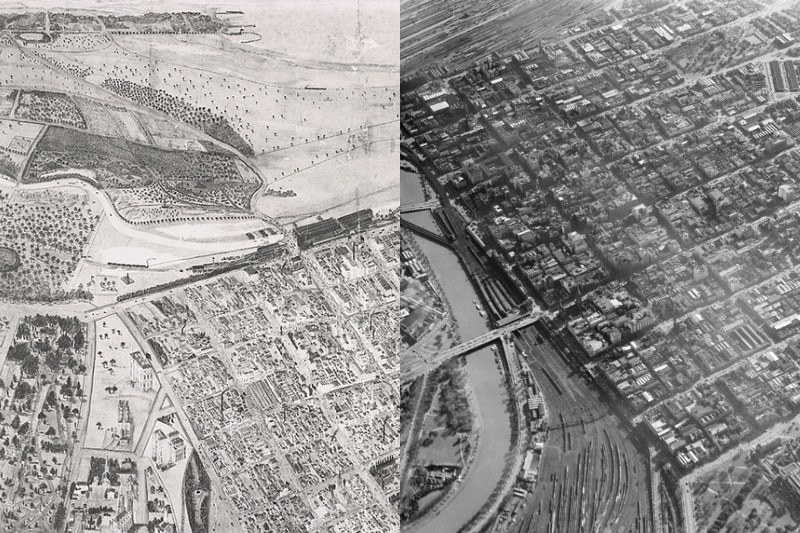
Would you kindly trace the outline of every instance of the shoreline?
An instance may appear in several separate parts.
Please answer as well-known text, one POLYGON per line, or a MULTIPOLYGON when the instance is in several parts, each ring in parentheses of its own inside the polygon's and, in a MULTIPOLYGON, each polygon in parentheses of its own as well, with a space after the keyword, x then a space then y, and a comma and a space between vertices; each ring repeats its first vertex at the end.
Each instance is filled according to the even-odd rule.
MULTIPOLYGON (((467 374, 465 392, 473 417, 473 424, 467 440, 470 446, 469 452, 459 475, 459 480, 448 485, 423 513, 412 520, 401 525, 401 531, 406 532, 423 527, 442 512, 459 493, 463 481, 474 471, 479 450, 482 443, 485 426, 472 381, 467 374)), ((436 292, 447 311, 447 319, 453 331, 453 345, 459 344, 461 339, 451 305, 439 283, 436 273, 432 269, 428 258, 420 248, 413 234, 409 230, 404 230, 409 237, 408 241, 417 258, 432 273, 426 283, 436 292)), ((506 456, 502 474, 489 501, 478 508, 470 519, 462 525, 458 531, 468 530, 476 520, 480 520, 485 512, 486 505, 497 500, 496 490, 504 486, 511 472, 514 462, 514 451, 520 447, 520 436, 516 431, 517 420, 512 420, 512 437, 509 449, 504 452, 506 456)), ((495 352, 494 359, 500 370, 506 387, 507 402, 513 402, 507 366, 499 352, 495 352)), ((460 372, 466 373, 466 360, 462 358, 458 368, 460 372)), ((414 464, 414 459, 409 459, 408 464, 414 464)), ((459 264, 464 267, 462 260, 458 257, 459 264)), ((470 283, 474 283, 473 279, 468 276, 470 283)), ((419 175, 420 179, 424 181, 424 176, 419 175)), ((429 387, 435 386, 429 383, 429 387)))
MULTIPOLYGON (((509 362, 505 361, 502 355, 496 352, 494 358, 504 383, 506 396, 505 403, 511 429, 509 448, 503 451, 504 457, 501 474, 487 501, 474 509, 457 531, 470 531, 476 522, 483 521, 485 511, 506 496, 505 491, 509 479, 514 477, 515 456, 527 443, 519 426, 522 414, 519 410, 513 385, 509 380, 509 362)), ((470 445, 469 453, 459 474, 459 480, 453 482, 443 490, 440 496, 430 503, 424 512, 405 523, 401 523, 401 529, 404 533, 413 531, 421 533, 427 524, 440 515, 460 492, 467 477, 473 474, 477 464, 478 453, 482 448, 485 425, 477 399, 472 379, 467 375, 465 390, 473 417, 473 424, 468 441, 470 445)), ((458 326, 450 303, 440 286, 435 272, 431 267, 429 259, 421 250, 416 236, 406 229, 411 248, 430 273, 430 285, 439 295, 448 312, 448 317, 457 331, 458 326)), ((408 172, 418 179, 426 201, 436 196, 432 185, 428 182, 426 174, 406 158, 401 158, 401 171, 408 172)), ((477 298, 482 299, 475 279, 469 272, 461 255, 454 253, 458 262, 477 298)), ((487 317, 483 319, 488 330, 493 329, 491 321, 487 317)), ((467 372, 465 358, 458 367, 463 372, 467 372)), ((460 342, 460 334, 454 337, 460 342)), ((406 464, 413 464, 412 460, 406 464)))

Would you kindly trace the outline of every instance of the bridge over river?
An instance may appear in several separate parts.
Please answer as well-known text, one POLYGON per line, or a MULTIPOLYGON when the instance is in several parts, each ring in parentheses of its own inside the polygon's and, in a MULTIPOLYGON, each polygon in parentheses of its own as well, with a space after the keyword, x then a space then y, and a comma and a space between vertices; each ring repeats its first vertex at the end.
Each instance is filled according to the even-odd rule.
POLYGON ((400 219, 400 225, 421 236, 430 240, 432 240, 449 248, 452 248, 452 241, 441 235, 407 220, 402 217, 400 219))
POLYGON ((440 352, 429 358, 412 362, 408 364, 401 364, 401 382, 411 381, 423 374, 435 369, 453 357, 464 355, 500 339, 507 334, 531 325, 538 321, 545 314, 542 312, 534 312, 515 322, 488 332, 456 346, 440 352))
POLYGON ((432 210, 441 206, 438 200, 432 200, 424 202, 409 204, 405 204, 400 206, 400 213, 406 213, 427 210, 432 210))

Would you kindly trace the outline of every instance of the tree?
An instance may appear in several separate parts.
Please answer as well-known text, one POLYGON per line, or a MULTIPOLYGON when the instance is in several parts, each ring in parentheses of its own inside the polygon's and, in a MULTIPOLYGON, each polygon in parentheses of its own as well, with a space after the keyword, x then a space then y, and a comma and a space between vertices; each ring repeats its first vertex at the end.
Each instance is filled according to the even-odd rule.
POLYGON ((82 329, 79 328, 75 334, 73 340, 73 349, 80 349, 84 347, 85 341, 85 337, 83 333, 82 329))
POLYGON ((35 376, 38 371, 39 367, 39 360, 36 355, 31 353, 23 361, 21 367, 23 373, 29 376, 35 376))
POLYGON ((45 363, 51 370, 56 371, 59 367, 61 363, 61 352, 48 352, 45 356, 45 363))
POLYGON ((58 338, 57 342, 57 346, 62 350, 68 350, 73 348, 73 340, 68 334, 64 333, 58 338))
POLYGON ((66 517, 66 509, 63 503, 60 503, 58 508, 54 516, 53 520, 53 524, 54 528, 58 531, 62 530, 64 526, 66 517))
POLYGON ((32 391, 32 387, 26 382, 22 380, 17 386, 15 390, 14 398, 18 400, 25 400, 29 396, 32 391))
POLYGON ((52 388, 48 393, 45 400, 45 406, 52 408, 56 406, 57 404, 57 398, 54 390, 52 388))
POLYGON ((11 346, 8 351, 8 358, 12 361, 22 361, 31 354, 30 347, 28 343, 19 343, 11 346))
POLYGON ((18 429, 18 433, 21 435, 26 435, 30 428, 30 424, 28 422, 24 422, 18 429))
POLYGON ((46 353, 52 350, 52 346, 50 344, 47 339, 41 338, 43 339, 38 339, 35 343, 36 350, 42 353, 46 353))
POLYGON ((20 427, 20 419, 18 415, 15 415, 15 417, 12 421, 11 423, 11 427, 16 430, 17 429, 20 427))

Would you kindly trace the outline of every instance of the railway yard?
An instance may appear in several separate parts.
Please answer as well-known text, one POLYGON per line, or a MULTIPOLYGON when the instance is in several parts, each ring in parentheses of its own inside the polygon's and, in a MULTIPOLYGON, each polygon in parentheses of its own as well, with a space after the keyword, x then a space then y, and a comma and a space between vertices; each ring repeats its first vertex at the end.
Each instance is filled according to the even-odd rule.
POLYGON ((629 434, 604 403, 597 401, 597 392, 591 390, 583 377, 572 369, 561 354, 547 341, 538 343, 535 327, 520 332, 515 341, 535 375, 547 409, 547 425, 538 478, 527 506, 510 530, 516 532, 537 532, 622 531, 651 532, 648 467, 644 455, 632 445, 629 434))
POLYGON ((606 6, 609 2, 605 0, 549 0, 530 2, 511 0, 490 3, 485 0, 474 0, 456 4, 446 1, 406 0, 401 6, 401 29, 402 67, 403 77, 411 74, 419 68, 440 65, 454 71, 472 65, 476 58, 485 57, 495 52, 529 48, 544 40, 567 34, 566 26, 606 6))
MULTIPOLYGON (((402 68, 401 121, 406 155, 465 219, 476 256, 491 258, 495 275, 515 291, 520 315, 537 307, 559 318, 512 334, 529 370, 522 370, 529 391, 512 399, 523 404, 531 439, 500 469, 513 470, 516 483, 503 482, 505 493, 489 531, 773 532, 795 530, 800 516, 800 469, 790 437, 777 429, 798 421, 800 402, 797 377, 800 366, 797 231, 800 178, 798 141, 800 8, 792 1, 719 0, 680 2, 633 0, 618 2, 453 3, 407 0, 401 12, 402 68), (728 460, 733 456, 753 473, 728 487, 728 460)), ((480 516, 497 507, 493 499, 474 511, 480 516)), ((509 324, 496 319, 495 331, 509 324)))

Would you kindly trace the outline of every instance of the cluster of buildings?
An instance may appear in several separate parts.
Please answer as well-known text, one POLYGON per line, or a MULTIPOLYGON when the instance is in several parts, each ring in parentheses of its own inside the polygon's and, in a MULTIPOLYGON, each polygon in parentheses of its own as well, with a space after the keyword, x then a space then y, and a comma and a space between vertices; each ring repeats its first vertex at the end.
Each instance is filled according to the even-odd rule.
POLYGON ((631 2, 595 16, 571 31, 565 40, 481 58, 469 68, 446 73, 439 69, 418 72, 401 99, 401 123, 405 147, 434 173, 470 220, 475 244, 516 276, 524 290, 544 307, 563 312, 567 331, 592 359, 590 372, 620 397, 635 420, 646 420, 678 463, 688 468, 798 410, 792 381, 797 367, 790 344, 800 333, 800 291, 797 190, 800 185, 800 110, 794 36, 800 28, 800 8, 788 7, 761 14, 762 5, 744 0, 737 2, 631 2), (753 14, 735 27, 728 23, 753 14))
MULTIPOLYGON (((694 252, 699 267, 697 292, 682 291, 684 296, 702 303, 718 292, 712 280, 704 287, 706 262, 696 248, 705 241, 735 232, 739 238, 745 223, 759 221, 794 199, 797 177, 794 146, 798 103, 789 99, 762 108, 763 90, 752 91, 741 68, 702 79, 690 87, 681 80, 678 89, 654 88, 644 104, 629 95, 605 108, 581 88, 598 91, 608 73, 596 66, 579 76, 544 84, 540 91, 525 66, 529 62, 565 74, 558 66, 572 48, 562 43, 504 58, 489 58, 473 69, 444 80, 436 80, 403 97, 403 128, 414 141, 411 146, 423 161, 432 161, 452 191, 483 223, 479 240, 503 254, 547 305, 557 305, 575 297, 578 289, 588 290, 609 279, 609 269, 630 273, 684 252, 694 252), (437 102, 448 103, 447 108, 430 107, 437 102)), ((736 278, 727 284, 737 288, 745 284, 736 278)), ((634 59, 619 60, 627 67, 634 59)))
POLYGON ((800 327, 800 275, 795 271, 789 271, 743 294, 741 299, 742 303, 759 323, 764 325, 766 329, 775 339, 783 339, 797 333, 800 327))
POLYGON ((730 402, 717 388, 706 385, 700 385, 690 391, 677 395, 666 402, 662 407, 647 418, 646 423, 656 436, 665 449, 674 454, 679 464, 685 467, 700 463, 749 435, 752 431, 741 415, 736 412, 730 402))
POLYGON ((725 375, 725 385, 731 392, 745 407, 747 412, 758 426, 763 428, 778 420, 785 419, 796 411, 800 403, 800 393, 798 379, 800 375, 800 346, 794 343, 780 348, 767 350, 745 360, 742 364, 725 375))
MULTIPOLYGON (((296 257, 282 257, 208 279, 175 291, 175 296, 162 297, 132 308, 131 315, 160 361, 201 443, 198 450, 205 463, 220 477, 222 489, 237 511, 249 532, 322 530, 346 515, 354 531, 390 530, 398 524, 392 505, 399 492, 399 478, 380 466, 396 460, 400 421, 395 410, 399 402, 396 303, 400 287, 397 226, 385 226, 335 239, 300 252, 296 257), (352 513, 363 513, 363 522, 352 523, 352 513)), ((153 455, 156 466, 167 467, 185 458, 187 444, 179 434, 155 430, 153 455)), ((141 383, 144 363, 132 371, 141 383)))
POLYGON ((153 458, 156 465, 160 468, 166 468, 187 458, 187 448, 186 443, 182 435, 176 430, 166 432, 157 427, 153 433, 153 458))
MULTIPOLYGON (((66 526, 66 533, 78 533, 95 530, 113 533, 125 533, 131 531, 135 523, 142 523, 146 518, 140 510, 145 505, 137 500, 138 483, 137 478, 136 464, 131 459, 116 461, 112 467, 117 473, 113 480, 105 476, 88 481, 80 480, 74 482, 69 493, 69 498, 72 508, 66 526)), ((104 467, 109 463, 103 462, 104 467)))
POLYGON ((655 325, 657 320, 653 312, 628 292, 624 285, 618 282, 611 282, 579 298, 581 309, 580 316, 569 320, 567 324, 567 329, 581 345, 588 355, 593 357, 611 347, 631 338, 633 334, 655 325))

